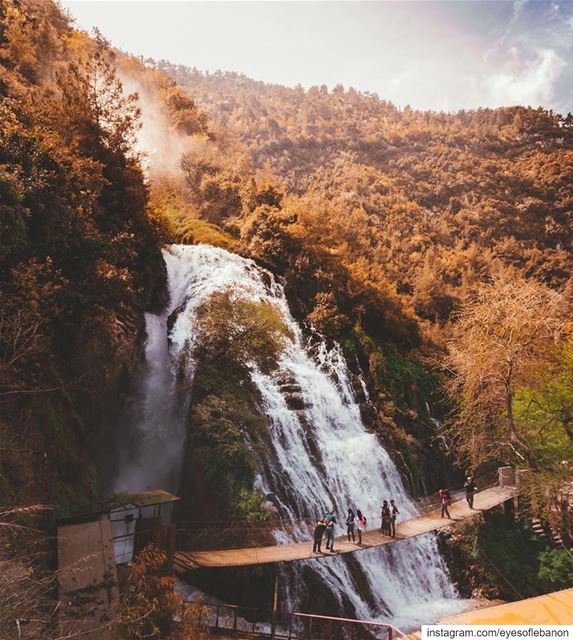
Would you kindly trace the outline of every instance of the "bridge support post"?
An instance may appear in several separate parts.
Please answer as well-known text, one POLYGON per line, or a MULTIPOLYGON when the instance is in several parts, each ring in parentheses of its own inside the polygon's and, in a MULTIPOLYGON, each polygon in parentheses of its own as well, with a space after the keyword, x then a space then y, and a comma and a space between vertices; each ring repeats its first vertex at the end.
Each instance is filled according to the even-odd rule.
POLYGON ((498 482, 499 486, 515 486, 516 482, 516 475, 514 469, 510 466, 498 467, 498 482))
POLYGON ((528 485, 531 480, 532 474, 533 473, 531 469, 518 469, 516 472, 516 486, 518 495, 517 497, 518 517, 521 519, 526 519, 531 516, 530 509, 530 502, 526 496, 526 492, 528 485))
POLYGON ((271 640, 275 640, 276 636, 277 613, 278 603, 278 593, 279 577, 277 572, 275 576, 274 592, 273 601, 272 619, 271 624, 271 640))
POLYGON ((510 498, 503 503, 503 509, 504 513, 506 516, 510 516, 513 518, 515 515, 515 511, 514 498, 510 498))

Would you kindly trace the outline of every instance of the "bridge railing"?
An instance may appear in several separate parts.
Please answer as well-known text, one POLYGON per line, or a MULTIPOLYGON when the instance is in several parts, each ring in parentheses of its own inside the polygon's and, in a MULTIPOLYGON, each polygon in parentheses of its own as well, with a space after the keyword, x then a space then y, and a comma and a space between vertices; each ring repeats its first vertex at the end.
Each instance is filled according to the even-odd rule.
POLYGON ((204 603, 202 601, 196 610, 200 624, 218 632, 225 632, 230 635, 254 634, 262 638, 275 638, 279 640, 398 640, 405 635, 397 628, 387 623, 294 612, 277 612, 233 605, 204 603))
MULTIPOLYGON (((318 519, 317 516, 299 518, 293 521, 281 519, 275 516, 266 521, 249 523, 242 521, 195 521, 178 522, 176 548, 181 551, 202 551, 273 546, 281 543, 306 541, 312 544, 313 531, 318 519)), ((439 509, 440 503, 439 496, 437 492, 416 501, 417 512, 421 515, 439 509)), ((382 524, 380 514, 364 514, 367 519, 366 531, 379 530, 382 524)), ((344 521, 346 514, 338 514, 338 522, 335 526, 335 535, 340 536, 346 533, 344 521)), ((449 490, 452 501, 460 499, 464 496, 464 489, 456 487, 449 490)), ((480 491, 495 485, 495 482, 480 485, 480 491)), ((400 516, 396 525, 399 531, 400 516)), ((357 535, 355 530, 355 540, 357 535)))

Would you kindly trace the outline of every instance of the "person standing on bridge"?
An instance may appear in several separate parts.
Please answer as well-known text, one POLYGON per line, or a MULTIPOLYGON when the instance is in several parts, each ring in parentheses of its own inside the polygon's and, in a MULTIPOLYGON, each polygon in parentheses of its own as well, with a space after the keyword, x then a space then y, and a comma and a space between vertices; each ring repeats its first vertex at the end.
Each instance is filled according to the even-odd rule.
POLYGON ((319 520, 315 528, 313 536, 314 538, 313 553, 322 553, 321 549, 321 545, 323 536, 326 526, 326 522, 323 520, 319 520))
POLYGON ((354 532, 355 524, 355 515, 353 509, 349 508, 347 517, 346 521, 348 541, 349 543, 352 537, 353 544, 355 541, 355 536, 354 532))
POLYGON ((381 509, 381 527, 380 532, 384 535, 390 536, 391 515, 389 506, 387 500, 384 500, 381 509))
POLYGON ((473 510, 474 494, 477 490, 477 488, 471 476, 468 476, 466 481, 464 485, 464 488, 466 492, 466 500, 468 504, 469 508, 473 510))
POLYGON ((441 489, 438 493, 440 497, 440 505, 442 508, 442 518, 444 517, 444 513, 451 521, 452 517, 447 509, 450 505, 450 492, 446 489, 441 489))
POLYGON ((392 498, 390 501, 390 517, 391 533, 391 537, 396 537, 396 519, 399 512, 395 503, 392 498))
POLYGON ((365 517, 364 517, 359 509, 357 509, 356 514, 356 526, 358 537, 358 545, 361 546, 362 544, 362 532, 365 531, 367 521, 365 517))
POLYGON ((333 552, 334 552, 334 547, 333 549, 334 541, 334 525, 337 523, 333 510, 330 510, 324 519, 326 523, 326 548, 333 552))
POLYGON ((450 504, 450 498, 449 493, 447 489, 440 489, 439 494, 441 509, 441 517, 444 518, 445 514, 450 520, 451 517, 449 513, 448 508, 450 504))

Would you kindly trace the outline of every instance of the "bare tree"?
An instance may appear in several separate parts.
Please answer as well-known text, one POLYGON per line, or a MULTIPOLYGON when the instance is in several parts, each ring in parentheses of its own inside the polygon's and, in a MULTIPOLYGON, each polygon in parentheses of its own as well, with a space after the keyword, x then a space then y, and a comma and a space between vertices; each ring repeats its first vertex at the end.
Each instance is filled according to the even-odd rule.
POLYGON ((46 555, 47 551, 45 535, 36 529, 36 518, 51 508, 44 505, 32 505, 21 507, 0 507, 0 640, 22 640, 36 638, 49 638, 54 624, 54 614, 56 603, 52 598, 54 583, 54 574, 47 569, 46 555))
POLYGON ((492 281, 480 285, 464 302, 458 312, 448 344, 448 354, 444 362, 451 375, 447 384, 447 392, 458 408, 449 425, 450 435, 454 440, 459 457, 474 466, 489 460, 520 461, 534 467, 535 462, 528 436, 522 429, 515 415, 514 404, 516 391, 523 386, 534 386, 539 375, 551 362, 566 331, 565 310, 561 294, 533 280, 528 280, 507 269, 492 277, 492 281))
POLYGON ((23 380, 26 376, 22 373, 29 369, 30 365, 45 349, 45 339, 42 333, 41 322, 20 309, 13 309, 3 308, 0 312, 0 396, 12 395, 26 389, 23 380))
POLYGON ((42 338, 40 330, 41 324, 38 320, 32 319, 21 310, 17 310, 13 313, 3 309, 0 313, 0 368, 7 368, 15 366, 21 359, 40 350, 42 338))

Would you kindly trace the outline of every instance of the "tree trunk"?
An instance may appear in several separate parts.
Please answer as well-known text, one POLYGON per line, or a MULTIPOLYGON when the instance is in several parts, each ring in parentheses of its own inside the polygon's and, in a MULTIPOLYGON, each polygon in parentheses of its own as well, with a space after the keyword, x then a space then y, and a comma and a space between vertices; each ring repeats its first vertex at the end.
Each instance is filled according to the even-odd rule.
MULTIPOLYGON (((506 406, 508 422, 510 433, 510 441, 519 447, 523 452, 527 461, 529 468, 534 469, 538 468, 533 456, 531 449, 528 445, 523 442, 516 426, 513 413, 513 392, 511 386, 511 381, 506 379, 505 383, 506 393, 506 406)), ((512 369, 510 365, 510 374, 512 369)))

